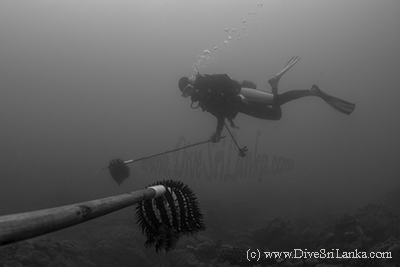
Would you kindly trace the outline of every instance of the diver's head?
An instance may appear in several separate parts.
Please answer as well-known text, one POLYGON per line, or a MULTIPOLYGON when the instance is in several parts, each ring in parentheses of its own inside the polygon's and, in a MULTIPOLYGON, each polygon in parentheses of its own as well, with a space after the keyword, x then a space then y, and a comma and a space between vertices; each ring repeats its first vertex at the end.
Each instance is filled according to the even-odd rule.
POLYGON ((187 98, 187 97, 192 95, 195 91, 192 84, 191 83, 189 78, 187 77, 181 77, 179 81, 179 85, 178 85, 183 97, 187 98))

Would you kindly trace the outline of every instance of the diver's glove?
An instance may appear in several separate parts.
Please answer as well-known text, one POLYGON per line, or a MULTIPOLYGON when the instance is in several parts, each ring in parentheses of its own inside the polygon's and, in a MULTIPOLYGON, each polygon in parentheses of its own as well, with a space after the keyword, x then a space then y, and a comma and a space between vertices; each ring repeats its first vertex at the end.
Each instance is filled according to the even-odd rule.
POLYGON ((239 148, 239 153, 238 153, 240 157, 245 157, 246 155, 246 151, 247 153, 248 149, 245 145, 243 148, 239 148))
POLYGON ((213 143, 215 143, 219 142, 221 138, 220 134, 214 133, 216 134, 214 134, 210 137, 210 141, 213 143))

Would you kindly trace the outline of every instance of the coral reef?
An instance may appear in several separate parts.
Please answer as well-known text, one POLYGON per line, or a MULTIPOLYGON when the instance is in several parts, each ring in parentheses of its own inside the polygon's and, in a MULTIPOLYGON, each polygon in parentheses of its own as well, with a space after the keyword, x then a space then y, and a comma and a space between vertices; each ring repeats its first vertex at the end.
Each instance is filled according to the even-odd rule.
POLYGON ((388 205, 382 204, 368 204, 354 211, 353 217, 357 220, 358 224, 362 227, 366 235, 371 237, 374 243, 384 241, 390 237, 400 237, 400 224, 399 226, 400 219, 398 215, 388 205))
POLYGON ((113 225, 105 228, 94 230, 93 238, 89 240, 91 248, 88 252, 88 256, 98 267, 131 266, 151 266, 147 256, 143 251, 142 244, 138 242, 138 237, 141 236, 140 232, 126 225, 113 225))
POLYGON ((25 241, 10 245, 5 246, 0 248, 0 266, 7 267, 24 267, 26 266, 33 267, 96 267, 96 265, 88 259, 83 249, 76 243, 72 241, 61 241, 59 240, 46 238, 44 239, 25 241))
MULTIPOLYGON (((147 266, 166 267, 231 267, 252 266, 291 267, 309 266, 322 267, 338 267, 371 266, 390 267, 400 266, 400 221, 398 215, 387 206, 382 204, 368 204, 353 210, 348 211, 334 220, 322 230, 316 230, 310 224, 300 227, 293 221, 285 217, 276 217, 257 227, 239 227, 243 222, 225 222, 221 225, 228 228, 222 234, 228 239, 223 239, 213 231, 207 232, 203 235, 187 236, 180 239, 175 249, 168 253, 155 253, 154 249, 143 248, 144 237, 134 223, 131 213, 121 213, 116 217, 108 217, 78 229, 70 233, 64 231, 63 238, 75 239, 75 241, 63 241, 55 238, 37 239, 0 247, 0 267, 115 267, 147 266), (247 253, 249 249, 253 250, 258 249, 263 252, 290 252, 297 257, 289 259, 281 255, 275 258, 261 258, 257 261, 247 261, 247 253), (303 253, 306 251, 332 253, 332 257, 317 257, 303 253), (377 258, 362 258, 364 255, 368 257, 373 254, 385 257, 377 258)), ((214 223, 224 220, 223 216, 218 216, 214 223)), ((227 216, 225 220, 232 220, 233 216, 227 216)), ((222 211, 219 215, 228 213, 222 211)), ((219 229, 214 224, 214 230, 219 229)))
POLYGON ((332 225, 328 227, 318 235, 319 237, 317 249, 325 248, 326 249, 332 249, 337 248, 346 251, 354 251, 355 249, 367 251, 375 244, 386 240, 391 237, 400 238, 400 232, 399 217, 387 206, 383 204, 368 204, 357 209, 352 212, 348 212, 341 217, 332 225))
POLYGON ((251 265, 253 264, 246 260, 246 251, 250 248, 242 247, 236 247, 228 245, 224 245, 219 249, 218 253, 219 259, 223 262, 228 262, 233 265, 248 266, 253 266, 251 265))
POLYGON ((142 250, 137 248, 131 247, 126 247, 116 242, 104 240, 95 247, 90 251, 89 256, 98 267, 102 267, 127 266, 151 266, 148 261, 146 256, 142 250))
POLYGON ((293 224, 291 220, 285 217, 279 216, 267 222, 265 226, 261 227, 253 232, 253 238, 259 247, 265 247, 275 251, 289 251, 299 247, 299 242, 301 235, 300 230, 293 224))
POLYGON ((260 258, 257 262, 247 260, 247 251, 252 248, 244 246, 240 247, 239 247, 228 245, 222 245, 218 250, 218 257, 217 262, 225 264, 227 263, 231 264, 227 266, 229 266, 236 265, 246 267, 253 267, 256 263, 261 266, 266 266, 270 264, 273 264, 277 262, 275 259, 268 259, 264 257, 260 258))

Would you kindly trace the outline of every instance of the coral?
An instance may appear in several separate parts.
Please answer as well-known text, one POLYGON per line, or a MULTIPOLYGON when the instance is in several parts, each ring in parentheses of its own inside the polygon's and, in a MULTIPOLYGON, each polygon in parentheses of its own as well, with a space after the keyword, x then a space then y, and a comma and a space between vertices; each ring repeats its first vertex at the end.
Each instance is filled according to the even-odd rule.
POLYGON ((199 261, 195 258, 194 254, 187 250, 183 249, 176 249, 166 254, 161 258, 160 262, 161 262, 159 266, 162 267, 186 267, 190 266, 197 267, 199 266, 199 261))
POLYGON ((358 221, 358 223, 363 229, 366 235, 371 237, 373 240, 373 242, 379 242, 383 241, 392 236, 400 239, 400 226, 399 224, 400 220, 399 216, 390 209, 387 205, 381 204, 368 204, 354 211, 353 217, 358 221))
MULTIPOLYGON (((263 226, 249 231, 251 235, 245 235, 246 230, 231 231, 234 238, 231 243, 236 245, 238 241, 249 239, 245 243, 264 251, 268 248, 272 251, 293 251, 293 249, 300 248, 318 252, 324 248, 326 252, 335 251, 343 258, 322 258, 280 259, 279 263, 271 261, 267 263, 257 262, 258 266, 305 266, 326 267, 339 266, 344 267, 351 266, 400 266, 400 243, 397 239, 399 235, 399 217, 385 205, 379 204, 368 204, 345 214, 339 217, 333 224, 318 232, 310 227, 302 231, 290 220, 284 217, 278 217, 266 222, 263 226), (392 259, 361 259, 353 256, 347 256, 357 252, 365 253, 369 251, 392 252, 392 259)), ((234 265, 245 266, 249 264, 245 259, 247 247, 243 246, 223 245, 218 251, 218 262, 211 266, 229 266, 234 265)), ((187 247, 196 255, 197 247, 187 247)))
POLYGON ((400 241, 392 237, 390 237, 385 241, 377 244, 369 250, 369 253, 377 253, 381 252, 385 253, 389 253, 391 254, 391 258, 381 259, 373 259, 371 260, 371 264, 376 264, 376 266, 387 266, 390 264, 399 264, 395 266, 400 265, 400 241))
POLYGON ((44 266, 53 267, 73 267, 77 266, 88 267, 96 267, 96 265, 87 259, 85 254, 81 248, 76 243, 69 241, 61 241, 54 239, 50 239, 42 239, 26 241, 11 245, 1 248, 0 255, 6 255, 6 258, 2 260, 2 266, 13 267, 17 267, 21 266, 28 267, 40 267, 44 266))
POLYGON ((236 247, 228 245, 223 245, 218 251, 219 260, 222 262, 226 262, 226 261, 233 265, 248 266, 252 266, 246 259, 246 251, 249 249, 245 247, 236 247))
MULTIPOLYGON (((224 244, 218 250, 218 262, 220 263, 224 263, 229 262, 229 264, 234 265, 238 265, 244 267, 252 267, 256 264, 254 263, 256 262, 247 260, 247 252, 249 248, 245 246, 239 247, 224 244)), ((276 263, 275 259, 270 259, 260 258, 257 264, 264 266, 268 264, 272 264, 276 263)))
POLYGON ((307 258, 309 259, 305 259, 305 261, 304 261, 307 267, 308 266, 314 266, 318 264, 320 262, 316 259, 312 258, 307 258))
POLYGON ((198 243, 199 242, 192 237, 187 236, 183 236, 179 241, 176 247, 176 249, 184 249, 188 247, 188 246, 197 247, 198 243))
POLYGON ((261 247, 265 247, 275 251, 289 251, 298 248, 301 235, 300 231, 292 222, 292 221, 285 217, 277 217, 269 221, 268 221, 264 227, 257 229, 253 232, 253 238, 257 245, 261 247))
POLYGON ((299 267, 303 266, 304 263, 302 259, 298 258, 293 258, 295 259, 290 259, 286 260, 285 265, 287 267, 299 267))
MULTIPOLYGON (((147 250, 143 248, 144 239, 139 229, 135 228, 131 213, 117 220, 105 218, 103 222, 82 228, 82 232, 76 232, 69 236, 81 241, 65 241, 52 238, 36 239, 0 247, 0 267, 112 267, 116 266, 123 267, 133 266, 182 267, 190 266, 195 267, 265 266, 284 267, 304 266, 325 267, 340 266, 344 267, 363 266, 367 267, 378 266, 400 266, 400 227, 398 215, 386 206, 381 204, 368 204, 338 217, 334 222, 321 231, 314 229, 309 224, 307 229, 299 229, 292 221, 284 217, 278 217, 268 221, 260 227, 252 229, 237 228, 224 230, 228 240, 218 241, 219 235, 213 236, 211 232, 204 232, 208 235, 185 236, 181 239, 174 250, 166 254, 162 253, 157 254, 151 249, 147 250), (327 252, 331 249, 338 249, 342 256, 347 252, 357 251, 368 252, 390 252, 393 259, 320 258, 278 259, 272 259, 256 262, 247 262, 246 255, 249 248, 264 251, 292 251, 299 248, 312 252, 324 248, 327 252)), ((228 221, 233 217, 229 215, 221 225, 231 227, 237 224, 228 221)), ((319 221, 316 216, 314 220, 319 221)))
POLYGON ((23 266, 19 261, 15 260, 10 260, 12 261, 8 261, 2 265, 4 266, 2 267, 23 267, 23 266))
POLYGON ((203 241, 205 242, 200 243, 194 251, 195 257, 202 261, 208 261, 217 257, 217 254, 215 246, 212 242, 208 241, 203 241))
POLYGON ((33 263, 34 263, 40 266, 46 266, 50 263, 51 259, 49 256, 44 253, 40 251, 33 251, 32 254, 32 259, 33 263))
POLYGON ((124 245, 124 242, 119 242, 115 240, 111 239, 106 239, 99 242, 96 247, 95 247, 88 252, 90 258, 98 267, 129 266, 133 263, 139 266, 150 266, 146 256, 141 249, 134 247, 124 245))
POLYGON ((217 249, 220 245, 220 243, 215 244, 212 240, 202 235, 197 235, 199 236, 191 237, 196 240, 196 244, 191 248, 191 246, 185 247, 195 255, 196 259, 202 262, 208 262, 212 260, 213 259, 217 258, 217 249))
POLYGON ((113 225, 106 227, 93 230, 91 241, 90 239, 90 244, 96 246, 100 241, 107 240, 114 241, 126 246, 132 246, 136 243, 141 246, 143 246, 144 240, 140 231, 134 228, 127 225, 119 225, 113 225), (136 242, 139 237, 140 241, 136 242))
POLYGON ((361 250, 366 251, 370 249, 372 245, 387 239, 391 236, 399 237, 400 229, 398 216, 394 213, 385 205, 368 204, 357 209, 351 213, 347 213, 342 216, 333 224, 320 233, 318 243, 318 249, 323 248, 328 249, 339 249, 345 251, 350 251, 361 250))
POLYGON ((115 223, 108 226, 92 228, 90 238, 86 239, 86 240, 90 247, 87 253, 89 259, 99 267, 124 266, 151 266, 147 256, 142 249, 144 241, 143 237, 139 231, 133 227, 123 224, 114 225, 115 223))

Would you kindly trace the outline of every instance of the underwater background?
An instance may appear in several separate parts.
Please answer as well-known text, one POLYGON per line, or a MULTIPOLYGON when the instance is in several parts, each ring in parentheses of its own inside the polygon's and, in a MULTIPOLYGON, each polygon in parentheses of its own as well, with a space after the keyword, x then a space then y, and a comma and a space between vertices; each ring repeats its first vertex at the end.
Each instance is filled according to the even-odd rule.
POLYGON ((158 180, 173 179, 186 183, 197 195, 207 230, 194 237, 182 238, 176 249, 167 254, 144 248, 144 237, 136 224, 132 207, 52 234, 0 248, 0 266, 254 266, 329 266, 399 266, 400 252, 400 180, 400 117, 399 92, 400 2, 395 0, 360 0, 186 1, 181 0, 133 1, 7 1, 0 1, 0 215, 50 208, 139 190, 158 180), (212 145, 208 144, 132 164, 130 177, 120 187, 103 168, 113 158, 132 159, 154 154, 191 143, 207 140, 215 130, 216 120, 211 114, 190 108, 190 101, 181 97, 177 84, 180 77, 193 75, 197 69, 203 74, 226 73, 233 78, 254 81, 260 89, 269 91, 267 80, 280 71, 292 56, 301 56, 301 61, 281 79, 279 92, 309 88, 315 83, 325 90, 357 104, 355 111, 349 116, 338 113, 318 98, 305 98, 284 104, 282 120, 264 121, 241 114, 236 117, 234 134, 239 144, 250 148, 246 158, 239 158, 230 137, 212 145), (292 261, 247 261, 245 250, 258 248, 263 251, 291 251, 296 248, 315 252, 322 248, 346 251, 393 251, 393 259, 292 261))

